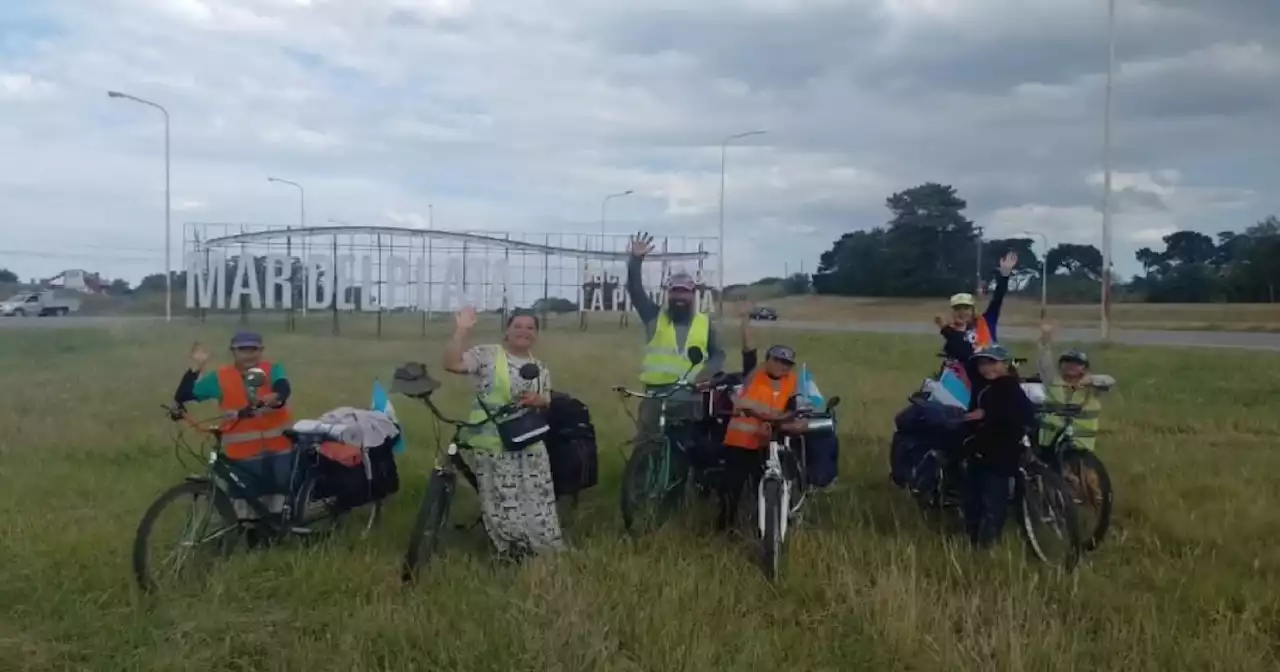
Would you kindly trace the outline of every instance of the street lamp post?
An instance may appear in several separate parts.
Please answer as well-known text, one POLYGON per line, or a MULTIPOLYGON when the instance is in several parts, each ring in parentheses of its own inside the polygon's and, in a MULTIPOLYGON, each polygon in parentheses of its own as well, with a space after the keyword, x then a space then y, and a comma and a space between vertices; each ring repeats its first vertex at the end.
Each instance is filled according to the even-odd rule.
POLYGON ((984 287, 982 267, 983 248, 984 244, 982 227, 975 227, 977 234, 976 246, 975 289, 975 296, 981 298, 984 294, 984 287))
POLYGON ((718 251, 718 271, 719 296, 717 303, 717 319, 722 325, 724 312, 725 262, 725 225, 724 214, 727 152, 727 147, 732 141, 746 137, 764 134, 768 131, 762 129, 745 132, 728 136, 721 142, 721 162, 719 200, 718 251))
POLYGON ((1110 339, 1111 269, 1112 171, 1111 130, 1113 84, 1115 59, 1115 16, 1116 0, 1108 0, 1107 36, 1108 42, 1107 69, 1106 74, 1103 131, 1103 150, 1104 190, 1102 206, 1102 243, 1101 338, 1104 342, 1110 339))
MULTIPOLYGON (((300 228, 306 229, 305 206, 305 190, 302 185, 296 182, 284 179, 269 176, 266 181, 270 182, 279 183, 295 187, 299 192, 300 199, 299 203, 300 207, 300 228)), ((308 298, 305 290, 302 302, 302 314, 305 320, 307 313, 307 308, 308 298)), ((290 260, 290 277, 292 282, 293 273, 292 259, 290 260)))
POLYGON ((600 218, 601 228, 601 252, 605 252, 606 220, 606 208, 609 201, 613 199, 627 196, 633 194, 633 190, 629 189, 625 191, 606 195, 601 202, 601 214, 600 218))
POLYGON ((164 227, 166 304, 165 309, 165 317, 167 323, 172 320, 172 281, 171 258, 171 212, 170 179, 170 121, 169 114, 166 108, 154 102, 116 91, 107 91, 109 98, 123 99, 149 106, 160 111, 164 118, 164 148, 165 170, 165 223, 164 227))
POLYGON ((1049 245, 1047 237, 1044 233, 1036 232, 1024 232, 1024 235, 1037 236, 1041 239, 1044 251, 1041 260, 1041 295, 1040 318, 1042 322, 1046 318, 1047 308, 1047 284, 1048 280, 1047 267, 1047 258, 1049 251, 1049 245))

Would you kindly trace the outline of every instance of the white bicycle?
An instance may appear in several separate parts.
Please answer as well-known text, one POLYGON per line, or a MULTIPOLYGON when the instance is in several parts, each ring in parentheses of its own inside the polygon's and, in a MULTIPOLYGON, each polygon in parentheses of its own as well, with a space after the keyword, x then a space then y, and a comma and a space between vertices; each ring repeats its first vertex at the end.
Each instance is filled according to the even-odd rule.
POLYGON ((798 518, 810 489, 807 476, 807 458, 804 436, 782 432, 779 427, 783 424, 800 418, 808 422, 805 434, 834 431, 834 410, 840 401, 840 397, 831 397, 824 410, 792 411, 778 417, 764 417, 746 410, 740 412, 760 420, 770 427, 770 438, 766 452, 763 472, 758 481, 756 522, 761 548, 761 565, 766 578, 772 582, 780 576, 783 547, 790 522, 798 518))

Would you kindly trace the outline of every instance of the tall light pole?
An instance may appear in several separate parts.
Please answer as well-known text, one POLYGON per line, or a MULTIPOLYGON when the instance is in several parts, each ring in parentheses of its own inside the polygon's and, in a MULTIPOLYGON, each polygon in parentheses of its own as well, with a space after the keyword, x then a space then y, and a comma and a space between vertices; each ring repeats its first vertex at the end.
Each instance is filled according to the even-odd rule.
MULTIPOLYGON (((300 219, 300 228, 306 229, 305 208, 305 189, 299 183, 284 179, 268 176, 267 182, 279 183, 295 187, 299 191, 300 219)), ((308 297, 304 295, 302 302, 302 312, 304 319, 307 314, 307 309, 308 297)), ((293 273, 292 258, 290 261, 290 276, 292 280, 293 273)), ((289 251, 290 256, 292 251, 289 251)))
POLYGON ((727 152, 727 147, 732 141, 743 138, 768 133, 762 129, 734 134, 726 137, 721 144, 721 163, 719 201, 718 252, 718 274, 719 294, 717 305, 717 321, 723 324, 724 308, 725 264, 725 231, 724 214, 727 152))
POLYGON ((981 298, 984 294, 984 288, 982 264, 983 250, 984 242, 983 237, 984 233, 982 227, 974 227, 977 233, 976 246, 975 289, 975 296, 981 298))
POLYGON ((613 199, 627 196, 633 194, 633 190, 629 189, 625 191, 606 195, 601 202, 601 214, 600 218, 601 228, 601 252, 604 252, 605 248, 606 224, 606 208, 609 201, 613 199))
POLYGON ((1042 322, 1046 318, 1047 308, 1047 284, 1048 280, 1047 267, 1047 258, 1049 250, 1049 245, 1047 237, 1044 233, 1027 231, 1023 235, 1033 236, 1037 236, 1041 239, 1044 251, 1041 260, 1041 297, 1040 318, 1042 322))
POLYGON ((1103 187, 1104 191, 1102 206, 1102 245, 1101 338, 1105 343, 1110 337, 1111 271, 1111 231, 1112 163, 1111 130, 1113 86, 1115 59, 1115 16, 1116 0, 1108 0, 1107 34, 1108 44, 1107 67, 1104 100, 1103 143, 1103 187))
MULTIPOLYGON (((109 98, 123 99, 149 106, 160 111, 164 118, 164 152, 165 174, 165 223, 164 227, 166 304, 165 311, 166 323, 172 320, 172 281, 171 258, 171 209, 170 186, 170 121, 169 114, 166 108, 154 102, 116 91, 107 91, 109 98)), ((188 277, 188 282, 194 281, 188 277)))

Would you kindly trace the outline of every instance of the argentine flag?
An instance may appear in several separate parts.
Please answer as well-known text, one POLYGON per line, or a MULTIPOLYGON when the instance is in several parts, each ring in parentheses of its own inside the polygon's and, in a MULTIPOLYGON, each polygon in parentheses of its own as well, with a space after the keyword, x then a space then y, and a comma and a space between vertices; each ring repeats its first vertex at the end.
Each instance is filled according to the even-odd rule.
POLYGON ((820 391, 808 369, 806 364, 802 364, 799 376, 798 386, 801 394, 803 394, 809 399, 814 409, 820 409, 825 407, 825 399, 820 391))
MULTIPOLYGON (((371 410, 381 412, 398 425, 400 424, 388 394, 379 379, 375 378, 372 391, 371 410)), ((404 451, 405 443, 402 428, 401 433, 393 447, 393 453, 399 454, 404 451)))
POLYGON ((937 381, 929 380, 926 384, 926 390, 931 400, 944 404, 961 408, 968 408, 970 400, 970 394, 969 384, 963 368, 958 365, 952 365, 945 369, 937 381))

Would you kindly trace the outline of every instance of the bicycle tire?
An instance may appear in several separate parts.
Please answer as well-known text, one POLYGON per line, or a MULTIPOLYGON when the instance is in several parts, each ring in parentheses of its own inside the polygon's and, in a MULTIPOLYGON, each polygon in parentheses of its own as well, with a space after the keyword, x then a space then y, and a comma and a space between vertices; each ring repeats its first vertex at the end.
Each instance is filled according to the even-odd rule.
POLYGON ((782 532, 782 516, 786 514, 782 510, 782 483, 772 477, 762 482, 764 526, 761 541, 761 565, 766 579, 771 582, 776 582, 780 576, 783 545, 782 532))
POLYGON ((1060 458, 1061 469, 1070 487, 1072 478, 1079 483, 1084 483, 1084 470, 1092 471, 1096 477, 1099 498, 1095 501, 1091 496, 1088 488, 1084 488, 1077 499, 1085 499, 1076 506, 1087 507, 1097 512, 1092 529, 1081 529, 1084 551, 1089 552, 1094 551, 1100 546, 1110 527, 1114 503, 1114 496, 1111 479, 1103 462, 1091 451, 1075 449, 1070 449, 1063 452, 1060 458))
POLYGON ((441 537, 448 520, 457 477, 451 473, 437 470, 431 474, 414 524, 406 553, 402 562, 401 581, 406 584, 415 582, 420 568, 428 564, 438 549, 441 537))
POLYGON ((213 492, 213 507, 226 524, 226 529, 218 537, 214 553, 215 557, 224 557, 230 553, 239 537, 240 527, 230 500, 225 493, 208 481, 186 481, 170 488, 156 498, 143 515, 135 534, 131 563, 136 584, 145 593, 158 592, 159 587, 154 579, 148 551, 155 524, 164 510, 185 496, 206 496, 213 492))
POLYGON ((660 441, 648 441, 637 444, 626 463, 620 495, 620 505, 625 530, 633 536, 640 536, 663 526, 681 505, 687 473, 683 452, 674 448, 667 438, 660 441), (642 519, 640 502, 661 500, 656 502, 655 523, 649 526, 636 524, 642 519), (665 461, 665 474, 655 483, 655 475, 664 471, 663 451, 669 458, 665 461), (654 493, 653 490, 665 490, 665 493, 654 493))
POLYGON ((1033 554, 1047 565, 1070 572, 1078 565, 1083 549, 1077 513, 1070 488, 1057 473, 1046 466, 1037 463, 1028 466, 1021 486, 1020 509, 1024 533, 1033 554), (1034 522, 1047 516, 1055 523, 1055 533, 1065 544, 1065 550, 1061 558, 1052 557, 1047 550, 1049 538, 1043 538, 1037 533, 1034 522), (1054 511, 1040 511, 1042 504, 1054 511))
MULTIPOLYGON (((335 501, 324 503, 325 513, 317 517, 308 516, 312 504, 320 502, 311 498, 319 482, 318 476, 307 476, 294 494, 291 513, 292 517, 291 525, 309 529, 305 536, 319 538, 335 531, 344 524, 354 510, 341 508, 336 502, 336 497, 324 498, 335 501), (317 521, 330 521, 330 525, 317 528, 317 521)), ((381 518, 383 504, 382 500, 373 500, 361 508, 367 510, 361 535, 366 536, 381 518)))

